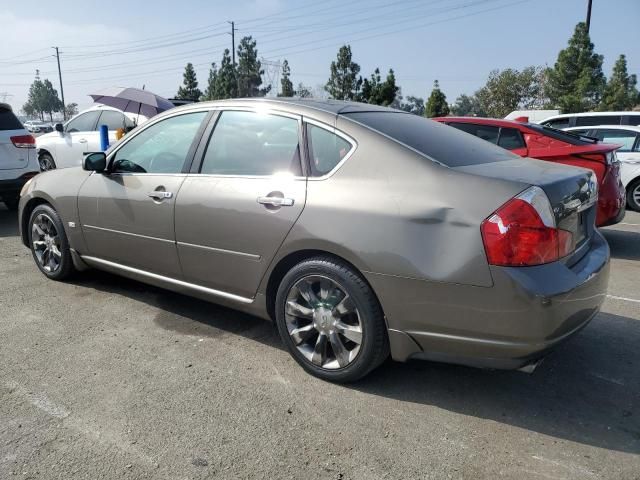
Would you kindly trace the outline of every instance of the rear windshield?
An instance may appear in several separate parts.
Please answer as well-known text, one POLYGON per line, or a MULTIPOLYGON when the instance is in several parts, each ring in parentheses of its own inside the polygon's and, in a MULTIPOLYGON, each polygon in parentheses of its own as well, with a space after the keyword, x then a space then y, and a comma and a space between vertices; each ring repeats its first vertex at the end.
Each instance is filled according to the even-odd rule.
POLYGON ((598 143, 598 139, 577 133, 578 132, 571 132, 559 130, 554 128, 536 124, 529 123, 525 126, 544 135, 573 145, 586 145, 598 143))
POLYGON ((455 167, 487 163, 513 159, 518 157, 508 151, 455 128, 413 114, 394 112, 365 112, 340 114, 345 116, 392 138, 449 167, 455 167))
POLYGON ((22 125, 12 111, 4 108, 0 108, 0 130, 16 130, 23 129, 22 125))

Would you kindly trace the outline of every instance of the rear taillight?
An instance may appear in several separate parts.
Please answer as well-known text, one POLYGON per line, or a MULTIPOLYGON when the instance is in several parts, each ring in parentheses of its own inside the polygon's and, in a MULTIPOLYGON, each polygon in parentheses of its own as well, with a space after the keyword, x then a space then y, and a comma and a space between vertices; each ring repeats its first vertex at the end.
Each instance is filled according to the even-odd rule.
POLYGON ((567 231, 556 228, 554 216, 547 197, 542 189, 534 186, 526 190, 516 197, 507 202, 481 224, 481 232, 488 261, 491 265, 510 266, 531 266, 554 262, 571 253, 573 246, 572 233, 567 231))
POLYGON ((20 135, 18 136, 11 136, 10 139, 14 146, 18 148, 36 148, 36 143, 35 138, 31 135, 20 135))

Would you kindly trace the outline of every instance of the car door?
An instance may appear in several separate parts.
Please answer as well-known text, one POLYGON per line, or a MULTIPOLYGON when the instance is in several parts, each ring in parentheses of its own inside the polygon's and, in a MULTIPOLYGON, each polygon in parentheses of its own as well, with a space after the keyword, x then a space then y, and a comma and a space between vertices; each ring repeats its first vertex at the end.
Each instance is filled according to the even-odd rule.
POLYGON ((173 278, 182 277, 175 244, 174 211, 176 197, 183 182, 202 132, 208 112, 200 111, 175 115, 161 119, 129 137, 109 157, 108 174, 93 173, 83 185, 79 193, 78 203, 80 220, 89 256, 173 278))
POLYGON ((88 139, 91 132, 95 130, 100 111, 94 110, 79 115, 67 123, 64 128, 64 132, 59 135, 55 142, 55 160, 57 168, 65 168, 79 166, 82 164, 83 154, 88 151, 88 139))
POLYGON ((266 269, 302 211, 306 201, 306 178, 303 174, 301 157, 302 150, 301 117, 277 113, 225 110, 217 115, 205 136, 209 141, 202 143, 201 160, 186 179, 179 193, 176 204, 176 241, 185 281, 244 298, 252 298, 266 269))
POLYGON ((620 167, 621 181, 625 187, 640 174, 640 135, 636 132, 632 130, 599 128, 594 130, 593 135, 604 143, 618 144, 623 146, 616 151, 616 155, 621 163, 620 167))

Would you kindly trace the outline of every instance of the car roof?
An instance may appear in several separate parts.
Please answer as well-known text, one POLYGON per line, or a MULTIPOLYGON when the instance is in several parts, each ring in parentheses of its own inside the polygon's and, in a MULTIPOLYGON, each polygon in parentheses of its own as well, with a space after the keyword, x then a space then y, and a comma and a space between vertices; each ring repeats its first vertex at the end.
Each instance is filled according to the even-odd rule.
POLYGON ((640 133, 640 126, 628 125, 597 125, 593 126, 586 126, 570 127, 562 129, 568 131, 583 130, 581 131, 595 129, 620 130, 628 130, 640 133))
POLYGON ((435 117, 431 119, 440 122, 472 123, 473 124, 487 125, 521 129, 519 128, 526 127, 526 124, 513 120, 479 117, 474 117, 462 116, 458 117, 454 116, 448 116, 446 117, 435 117))
POLYGON ((342 114, 372 112, 393 112, 405 114, 410 114, 401 110, 397 110, 381 106, 362 103, 329 99, 307 99, 291 97, 279 97, 275 98, 247 98, 198 102, 180 106, 166 112, 173 112, 179 110, 190 110, 210 106, 214 107, 219 106, 234 107, 243 106, 257 108, 261 105, 276 109, 281 108, 293 113, 304 114, 309 114, 312 112, 322 112, 333 116, 342 114))

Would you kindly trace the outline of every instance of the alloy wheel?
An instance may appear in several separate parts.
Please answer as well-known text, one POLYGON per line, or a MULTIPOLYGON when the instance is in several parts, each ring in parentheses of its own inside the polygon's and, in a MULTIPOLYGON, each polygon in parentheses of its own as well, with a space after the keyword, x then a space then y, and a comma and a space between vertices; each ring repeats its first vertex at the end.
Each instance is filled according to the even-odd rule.
POLYGON ((37 215, 32 224, 31 235, 33 251, 38 262, 43 270, 49 273, 54 273, 59 269, 62 261, 61 244, 60 236, 52 219, 43 212, 37 215))
POLYGON ((51 157, 47 156, 48 155, 44 155, 38 158, 41 171, 46 171, 51 170, 55 168, 52 160, 51 157))
POLYGON ((339 283, 327 277, 319 275, 308 275, 297 281, 291 288, 287 296, 285 308, 285 319, 288 332, 295 346, 309 362, 318 367, 331 370, 343 368, 353 362, 359 353, 363 337, 362 323, 359 311, 350 295, 339 283))
POLYGON ((632 198, 636 208, 640 209, 640 183, 638 183, 635 187, 632 192, 632 198))

